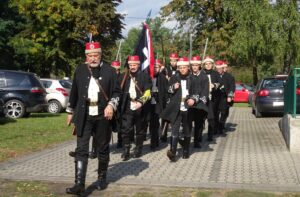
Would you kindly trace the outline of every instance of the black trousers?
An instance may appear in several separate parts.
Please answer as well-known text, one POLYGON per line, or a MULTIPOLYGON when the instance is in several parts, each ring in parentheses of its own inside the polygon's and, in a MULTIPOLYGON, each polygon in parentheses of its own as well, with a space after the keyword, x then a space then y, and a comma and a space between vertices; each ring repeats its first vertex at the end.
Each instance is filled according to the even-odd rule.
POLYGON ((144 138, 143 119, 141 112, 141 109, 135 110, 134 111, 127 108, 125 112, 123 113, 122 118, 122 130, 121 128, 122 134, 122 139, 123 143, 125 146, 129 146, 131 141, 131 132, 134 131, 135 131, 136 141, 136 145, 138 146, 142 146, 144 138))
POLYGON ((182 130, 183 137, 191 137, 191 127, 190 129, 191 124, 189 114, 189 110, 187 111, 181 111, 179 112, 177 117, 174 123, 172 125, 171 123, 172 131, 172 137, 179 137, 179 133, 181 124, 182 124, 183 132, 182 130))
POLYGON ((189 114, 190 112, 190 124, 191 122, 190 128, 192 128, 192 122, 194 122, 194 142, 201 142, 202 140, 203 127, 205 119, 207 115, 207 112, 203 110, 194 108, 191 108, 189 114))
POLYGON ((88 115, 86 119, 83 134, 81 137, 77 137, 77 141, 76 154, 75 159, 78 161, 82 161, 86 162, 88 161, 89 149, 89 144, 90 138, 93 134, 95 131, 94 135, 96 139, 97 151, 99 160, 109 161, 109 145, 111 137, 112 132, 110 126, 110 122, 102 116, 90 116, 88 115))
POLYGON ((159 114, 157 114, 155 108, 155 104, 153 105, 152 103, 150 110, 150 122, 149 127, 151 138, 150 142, 152 146, 157 146, 159 142, 159 131, 160 125, 159 118, 159 114))

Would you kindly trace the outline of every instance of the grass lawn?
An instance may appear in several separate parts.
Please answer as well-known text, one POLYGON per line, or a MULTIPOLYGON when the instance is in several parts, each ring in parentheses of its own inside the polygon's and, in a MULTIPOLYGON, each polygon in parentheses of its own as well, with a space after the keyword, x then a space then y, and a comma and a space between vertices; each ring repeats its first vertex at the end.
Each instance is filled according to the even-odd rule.
POLYGON ((251 106, 247 103, 234 103, 233 107, 249 107, 251 106))
POLYGON ((0 161, 4 161, 10 158, 13 158, 36 151, 49 147, 54 144, 56 144, 67 140, 74 139, 71 133, 71 127, 66 127, 66 113, 57 114, 43 113, 33 113, 27 118, 15 119, 17 120, 0 117, 0 161))
MULTIPOLYGON (((264 192, 250 191, 246 190, 212 189, 198 189, 186 188, 158 187, 147 187, 127 185, 109 185, 107 189, 103 191, 93 191, 91 196, 99 196, 112 197, 116 196, 129 197, 193 197, 300 197, 299 193, 264 192)), ((65 193, 65 188, 70 186, 70 184, 62 183, 36 182, 38 181, 15 181, 1 180, 0 178, 0 189, 1 193, 0 196, 31 197, 33 196, 38 197, 43 197, 48 196, 54 197, 63 196, 65 197, 70 196, 65 193)))

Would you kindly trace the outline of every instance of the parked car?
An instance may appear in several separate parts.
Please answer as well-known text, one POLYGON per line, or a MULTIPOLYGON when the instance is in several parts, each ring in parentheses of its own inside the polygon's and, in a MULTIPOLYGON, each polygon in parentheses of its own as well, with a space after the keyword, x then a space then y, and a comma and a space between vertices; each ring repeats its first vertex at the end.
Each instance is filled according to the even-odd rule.
POLYGON ((47 105, 46 96, 46 92, 41 83, 37 77, 34 73, 18 71, 4 70, 0 70, 0 97, 4 102, 5 112, 5 116, 12 118, 20 118, 28 115, 32 112, 38 112, 43 110, 47 105))
POLYGON ((238 82, 237 81, 235 85, 236 89, 234 95, 234 100, 235 104, 237 102, 247 103, 249 100, 249 95, 252 94, 253 90, 252 87, 242 83, 238 82))
POLYGON ((258 119, 258 117, 262 117, 265 113, 283 113, 284 111, 284 85, 286 81, 287 77, 287 75, 277 75, 279 76, 263 78, 257 85, 254 93, 252 99, 252 112, 258 119))
POLYGON ((47 93, 46 99, 48 103, 48 106, 47 111, 50 113, 59 113, 64 109, 66 108, 69 100, 69 96, 72 84, 71 84, 69 80, 63 80, 65 79, 60 80, 54 79, 46 79, 42 78, 41 81, 43 85, 46 89, 47 93))
POLYGON ((4 107, 4 103, 3 99, 0 98, 0 117, 4 116, 5 115, 4 112, 5 114, 4 110, 5 108, 4 107))

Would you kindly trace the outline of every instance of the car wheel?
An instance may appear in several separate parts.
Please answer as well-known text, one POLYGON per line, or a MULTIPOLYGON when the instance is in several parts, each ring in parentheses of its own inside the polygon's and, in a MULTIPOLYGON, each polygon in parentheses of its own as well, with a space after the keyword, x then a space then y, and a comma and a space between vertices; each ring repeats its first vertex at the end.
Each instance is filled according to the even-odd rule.
POLYGON ((262 117, 261 111, 260 113, 256 107, 255 113, 255 117, 258 118, 262 117))
POLYGON ((25 107, 23 103, 21 101, 17 100, 10 100, 5 103, 6 113, 6 117, 13 118, 15 119, 23 117, 25 113, 25 107))
POLYGON ((62 109, 62 107, 59 101, 55 100, 51 100, 50 102, 49 100, 47 111, 50 113, 60 113, 62 109))

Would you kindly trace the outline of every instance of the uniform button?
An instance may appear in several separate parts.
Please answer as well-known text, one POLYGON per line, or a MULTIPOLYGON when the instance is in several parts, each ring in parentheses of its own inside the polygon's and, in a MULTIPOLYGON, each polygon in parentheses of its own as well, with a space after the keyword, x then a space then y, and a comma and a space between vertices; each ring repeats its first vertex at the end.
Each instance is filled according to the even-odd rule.
POLYGON ((82 105, 82 108, 84 108, 84 105, 82 105))

